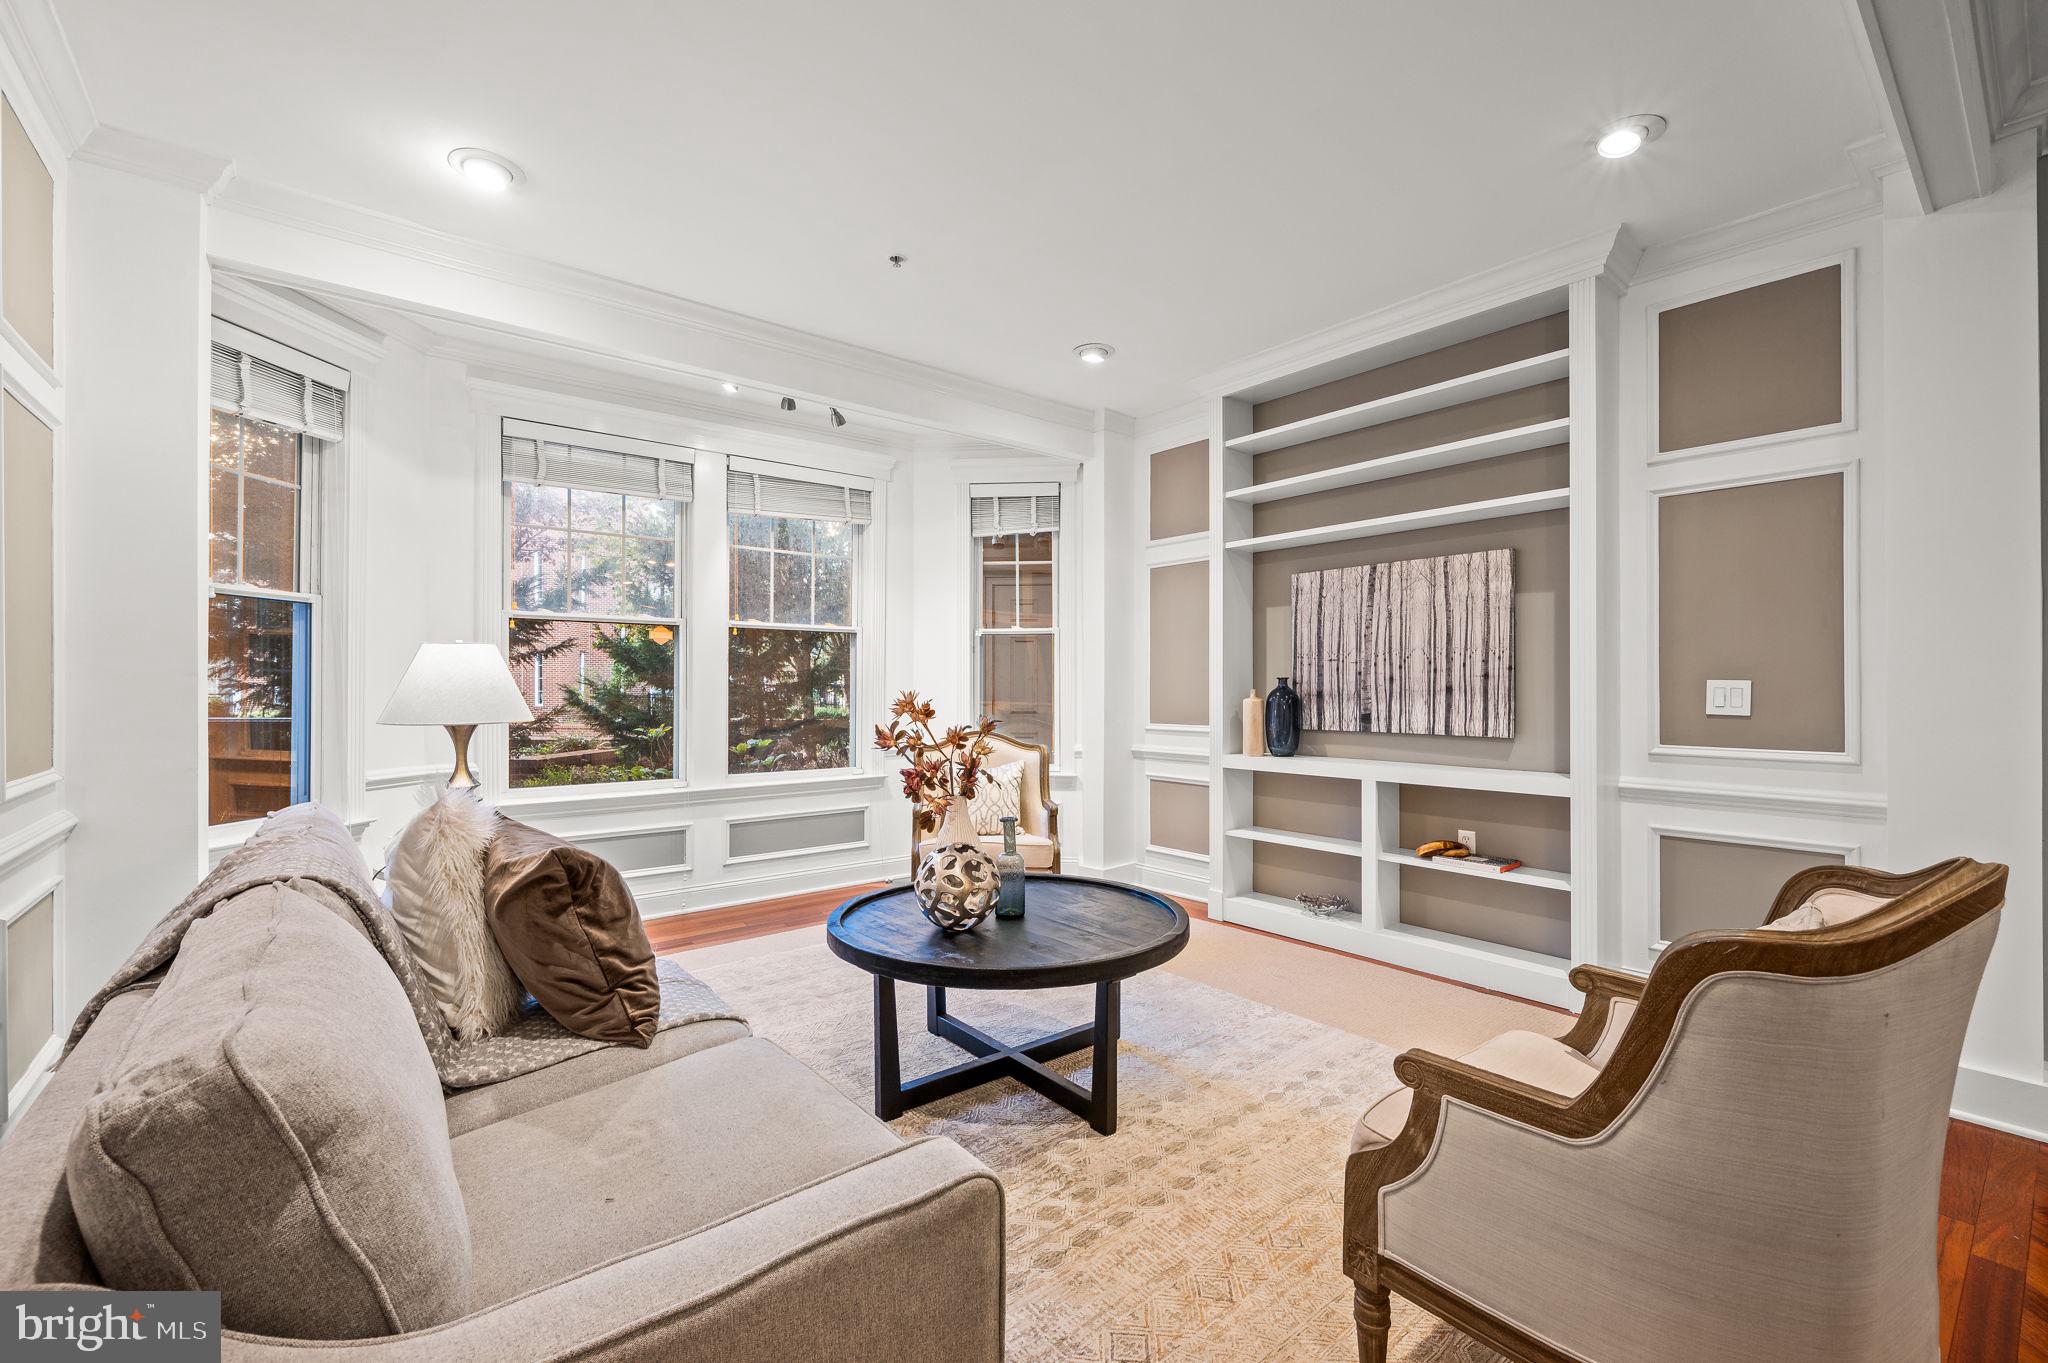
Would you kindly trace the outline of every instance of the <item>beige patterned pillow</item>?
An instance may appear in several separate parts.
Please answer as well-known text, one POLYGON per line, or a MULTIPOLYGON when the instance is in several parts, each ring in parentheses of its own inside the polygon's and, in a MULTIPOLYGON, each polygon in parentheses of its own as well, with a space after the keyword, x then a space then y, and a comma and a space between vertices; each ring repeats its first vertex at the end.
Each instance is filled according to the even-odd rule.
POLYGON ((984 835, 1001 834, 1001 818, 1019 816, 1020 791, 1024 765, 1021 761, 984 770, 971 800, 970 813, 977 833, 984 835))

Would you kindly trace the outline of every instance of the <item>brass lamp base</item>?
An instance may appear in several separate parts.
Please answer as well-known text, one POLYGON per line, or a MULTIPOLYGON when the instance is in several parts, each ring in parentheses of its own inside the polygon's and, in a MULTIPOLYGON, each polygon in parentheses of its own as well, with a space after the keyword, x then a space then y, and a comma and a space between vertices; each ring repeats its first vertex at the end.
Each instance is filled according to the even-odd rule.
POLYGON ((468 748, 476 726, 468 724, 458 725, 445 725, 455 749, 455 765, 447 786, 458 789, 475 789, 478 784, 470 769, 468 761, 468 748))

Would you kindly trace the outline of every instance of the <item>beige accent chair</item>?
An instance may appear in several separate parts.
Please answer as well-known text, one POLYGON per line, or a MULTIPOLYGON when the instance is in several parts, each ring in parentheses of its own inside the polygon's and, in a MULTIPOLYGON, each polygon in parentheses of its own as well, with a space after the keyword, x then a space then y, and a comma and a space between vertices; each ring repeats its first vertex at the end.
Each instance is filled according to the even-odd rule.
MULTIPOLYGON (((1017 741, 997 732, 989 736, 996 751, 984 761, 984 771, 1021 761, 1024 766, 1019 793, 1018 848, 1028 871, 1058 873, 1061 863, 1058 829, 1058 807, 1051 798, 1049 755, 1044 747, 1017 741)), ((915 875, 929 851, 937 845, 935 838, 920 836, 913 809, 911 875, 915 875)), ((983 848, 992 856, 1003 849, 1003 837, 999 832, 978 837, 983 848)))
POLYGON ((1458 1060, 1410 1050, 1394 1066, 1403 1086, 1364 1113, 1346 1167, 1344 1252, 1363 1363, 1385 1362, 1392 1290, 1522 1363, 1721 1363, 1733 1359, 1796 1359, 1803 1363, 1937 1363, 1936 1223, 1946 1128, 1962 1039, 2003 903, 2007 868, 1959 858, 1905 876, 1831 865, 1792 876, 1759 930, 1695 933, 1666 948, 1648 978, 1582 965, 1570 977, 1588 997, 1577 1024, 1560 1039, 1510 1032, 1458 1060))

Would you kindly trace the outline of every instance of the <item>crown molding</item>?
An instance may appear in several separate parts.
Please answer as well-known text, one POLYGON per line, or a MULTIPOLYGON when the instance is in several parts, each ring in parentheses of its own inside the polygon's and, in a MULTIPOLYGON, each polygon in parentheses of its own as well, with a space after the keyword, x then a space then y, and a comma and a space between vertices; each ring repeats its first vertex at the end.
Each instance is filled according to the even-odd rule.
POLYGON ((1693 267, 1732 257, 1815 231, 1877 216, 1881 210, 1881 198, 1873 183, 1841 187, 1707 229, 1648 249, 1634 282, 1642 283, 1693 267))
POLYGON ((156 180, 197 193, 203 199, 212 201, 234 174, 231 160, 104 124, 98 124, 73 153, 77 161, 156 180))
POLYGON ((1431 349, 1480 333, 1563 309, 1565 286, 1588 277, 1607 277, 1625 289, 1643 253, 1626 227, 1618 225, 1459 280, 1296 339, 1256 352, 1196 379, 1190 386, 1205 394, 1266 396, 1291 389, 1267 388, 1324 369, 1338 369, 1354 357, 1370 356, 1366 365, 1385 364, 1414 353, 1404 342, 1431 349))
POLYGON ((1134 423, 1133 441, 1135 454, 1142 457, 1206 440, 1209 435, 1215 405, 1213 400, 1193 399, 1140 417, 1134 423))
POLYGON ((271 286, 219 271, 212 276, 215 312, 226 310, 244 313, 249 321, 230 316, 226 319, 262 331, 262 324, 273 323, 302 334, 325 352, 334 352, 358 362, 375 363, 386 354, 386 337, 373 328, 337 312, 313 298, 292 289, 271 286))
MULTIPOLYGON (((504 284, 575 299, 675 328, 698 339, 769 354, 1001 412, 1076 434, 1094 435, 1097 422, 1093 411, 697 302, 612 277, 490 245, 366 209, 256 181, 235 178, 217 198, 216 210, 504 284)), ((781 387, 772 376, 744 372, 708 373, 704 376, 754 386, 781 387)), ((792 395, 846 406, 848 392, 808 393, 791 386, 792 395)), ((363 301, 402 305, 403 300, 366 295, 363 301)))
POLYGON ((5 0, 0 5, 0 42, 19 70, 24 93, 43 118, 66 158, 81 146, 99 122, 69 43, 50 0, 5 0))

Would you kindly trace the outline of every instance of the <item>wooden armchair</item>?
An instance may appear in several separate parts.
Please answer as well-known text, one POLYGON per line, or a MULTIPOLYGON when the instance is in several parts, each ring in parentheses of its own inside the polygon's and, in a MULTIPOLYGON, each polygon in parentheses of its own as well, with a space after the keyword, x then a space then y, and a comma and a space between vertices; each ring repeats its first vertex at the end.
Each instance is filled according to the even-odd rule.
MULTIPOLYGON (((1019 787, 1018 846, 1028 871, 1058 873, 1061 863, 1058 824, 1059 809, 1051 797, 1049 756, 1045 747, 1017 741, 997 732, 989 736, 995 750, 984 762, 984 772, 1020 761, 1024 767, 1019 787)), ((926 853, 935 843, 934 837, 919 834, 913 809, 912 827, 911 873, 914 877, 926 853)), ((1003 838, 999 832, 978 837, 985 851, 992 856, 1003 849, 1003 838)))
POLYGON ((1412 1050, 1395 1061, 1401 1087, 1361 1118, 1346 1168, 1344 1248, 1363 1363, 1385 1363, 1392 1290, 1522 1363, 1720 1363, 1732 1359, 1797 1359, 1804 1363, 1934 1363, 1939 1354, 1935 1237, 1946 1124, 1963 1034, 2003 904, 2007 868, 1959 858, 1904 876, 1830 865, 1792 876, 1759 930, 1696 933, 1669 946, 1647 979, 1591 965, 1571 972, 1587 1006, 1562 1039, 1510 1032, 1459 1060, 1412 1050))

